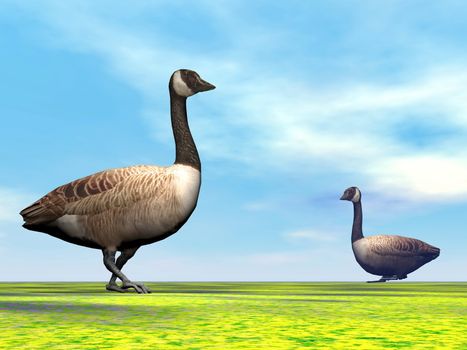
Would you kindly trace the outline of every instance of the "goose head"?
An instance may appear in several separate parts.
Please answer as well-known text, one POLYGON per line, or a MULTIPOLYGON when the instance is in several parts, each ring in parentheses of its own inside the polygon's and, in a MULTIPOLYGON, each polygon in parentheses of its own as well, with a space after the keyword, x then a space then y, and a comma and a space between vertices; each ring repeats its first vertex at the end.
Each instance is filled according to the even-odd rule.
POLYGON ((169 84, 169 88, 178 95, 182 97, 188 97, 200 92, 212 90, 215 86, 204 80, 194 71, 186 69, 181 69, 174 72, 171 77, 169 84))
POLYGON ((340 199, 341 200, 347 200, 352 202, 355 203, 359 202, 361 199, 361 193, 358 187, 353 186, 346 189, 340 199))

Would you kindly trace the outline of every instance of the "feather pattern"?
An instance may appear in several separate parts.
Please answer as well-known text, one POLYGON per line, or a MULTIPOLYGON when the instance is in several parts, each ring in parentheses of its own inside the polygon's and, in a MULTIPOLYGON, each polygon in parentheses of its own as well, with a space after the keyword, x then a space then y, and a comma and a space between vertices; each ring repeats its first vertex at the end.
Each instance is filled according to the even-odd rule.
POLYGON ((439 249, 417 239, 393 235, 377 235, 363 238, 353 243, 352 247, 356 260, 364 270, 375 275, 388 276, 396 275, 399 276, 404 276, 416 270, 425 264, 436 258, 441 253, 439 249))
POLYGON ((86 242, 94 242, 98 247, 117 248, 130 241, 154 241, 160 236, 174 233, 188 218, 196 206, 200 185, 200 172, 189 166, 176 164, 168 167, 146 166, 137 166, 103 171, 58 187, 22 211, 26 228, 37 229, 37 225, 41 225, 41 231, 58 230, 69 238, 77 239, 86 242))
MULTIPOLYGON (((159 169, 159 167, 146 166, 135 166, 115 169, 111 169, 93 174, 61 186, 50 192, 20 212, 26 224, 38 224, 50 222, 66 214, 74 214, 73 209, 73 203, 78 202, 95 195, 101 195, 112 189, 118 184, 124 182, 124 180, 149 171, 159 169)), ((91 202, 98 203, 97 196, 91 202)), ((97 208, 89 208, 91 212, 97 208)))
POLYGON ((413 256, 425 256, 427 257, 439 254, 439 249, 420 240, 412 238, 395 235, 376 235, 374 236, 366 237, 368 244, 368 249, 374 253, 383 256, 398 256, 402 257, 413 256))

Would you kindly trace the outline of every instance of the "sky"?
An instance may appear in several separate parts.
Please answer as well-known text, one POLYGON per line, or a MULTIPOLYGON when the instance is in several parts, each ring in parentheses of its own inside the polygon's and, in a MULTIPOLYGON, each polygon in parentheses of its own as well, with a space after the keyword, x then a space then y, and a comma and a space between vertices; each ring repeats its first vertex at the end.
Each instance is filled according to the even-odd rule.
POLYGON ((358 185, 362 193, 364 235, 395 234, 417 238, 441 248, 441 256, 409 276, 410 281, 465 281, 467 268, 467 88, 467 5, 461 1, 428 2, 422 1, 186 1, 56 1, 26 2, 6 0, 0 6, 0 159, 0 281, 103 281, 109 278, 100 251, 73 245, 41 233, 23 230, 19 211, 59 185, 104 169, 140 164, 169 165, 174 161, 174 146, 169 117, 168 78, 178 68, 191 68, 218 88, 188 99, 189 123, 200 154, 203 170, 201 191, 196 211, 182 229, 166 240, 142 247, 122 270, 134 281, 361 281, 376 279, 362 270, 353 258, 350 241, 353 212, 351 203, 338 200, 345 188, 358 185))

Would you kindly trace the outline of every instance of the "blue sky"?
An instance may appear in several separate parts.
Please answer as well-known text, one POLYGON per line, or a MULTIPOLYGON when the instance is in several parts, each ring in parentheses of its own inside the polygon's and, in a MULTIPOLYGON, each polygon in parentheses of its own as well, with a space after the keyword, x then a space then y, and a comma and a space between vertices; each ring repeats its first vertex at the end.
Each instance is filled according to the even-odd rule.
POLYGON ((175 235, 159 243, 143 247, 124 269, 133 280, 364 280, 371 278, 355 263, 350 245, 352 204, 337 200, 345 188, 356 184, 363 192, 364 234, 398 234, 418 238, 441 248, 441 257, 412 274, 410 280, 465 280, 467 267, 465 222, 467 218, 467 25, 465 21, 467 6, 462 2, 374 1, 199 1, 188 4, 182 1, 98 2, 46 1, 30 3, 6 0, 0 7, 0 113, 2 120, 0 190, 0 280, 105 280, 110 276, 101 262, 101 253, 22 229, 19 210, 59 185, 103 169, 138 164, 170 165, 175 157, 169 117, 168 78, 177 68, 191 68, 218 87, 215 91, 191 97, 188 107, 190 123, 203 163, 203 183, 197 209, 187 224, 175 235))

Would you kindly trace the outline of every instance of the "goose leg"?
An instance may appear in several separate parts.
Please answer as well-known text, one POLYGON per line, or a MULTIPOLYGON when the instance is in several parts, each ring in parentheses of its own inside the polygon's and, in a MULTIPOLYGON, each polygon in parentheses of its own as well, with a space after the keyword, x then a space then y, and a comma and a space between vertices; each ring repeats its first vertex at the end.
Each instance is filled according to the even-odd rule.
MULTIPOLYGON (((149 292, 147 288, 143 284, 131 282, 121 271, 117 266, 115 262, 115 258, 116 250, 103 249, 103 258, 104 264, 109 271, 113 273, 111 280, 111 282, 114 275, 119 278, 123 282, 122 287, 118 287, 118 285, 111 285, 110 281, 108 286, 107 284, 107 290, 123 292, 129 288, 135 288, 136 292, 141 294, 145 294, 149 292)), ((129 259, 128 257, 125 262, 129 259)), ((132 257, 134 255, 134 251, 133 253, 132 257)), ((120 260, 124 261, 124 259, 120 260)))
POLYGON ((386 281, 395 280, 399 279, 397 275, 394 275, 390 276, 382 276, 382 280, 383 279, 386 281))
MULTIPOLYGON (((123 250, 119 256, 116 261, 116 267, 120 270, 121 270, 128 260, 133 257, 138 248, 139 247, 135 248, 123 250)), ((119 287, 116 282, 117 276, 114 272, 111 277, 111 278, 109 282, 106 286, 106 289, 110 291, 126 292, 129 290, 119 287)))
MULTIPOLYGON (((117 257, 116 263, 116 267, 120 270, 121 270, 128 260, 131 259, 139 248, 140 247, 135 247, 137 248, 131 248, 123 250, 118 258, 117 257)), ((128 292, 128 288, 123 288, 117 285, 116 280, 118 276, 114 273, 112 273, 112 276, 109 282, 106 286, 106 289, 110 291, 124 292, 128 292)), ((151 293, 150 289, 142 285, 141 284, 141 288, 146 289, 146 293, 151 293)))
POLYGON ((380 278, 382 279, 377 280, 367 281, 367 283, 375 283, 386 282, 386 279, 380 278))
POLYGON ((398 278, 397 274, 392 276, 383 276, 378 280, 371 281, 367 281, 367 283, 376 283, 385 282, 391 280, 397 280, 398 278))

